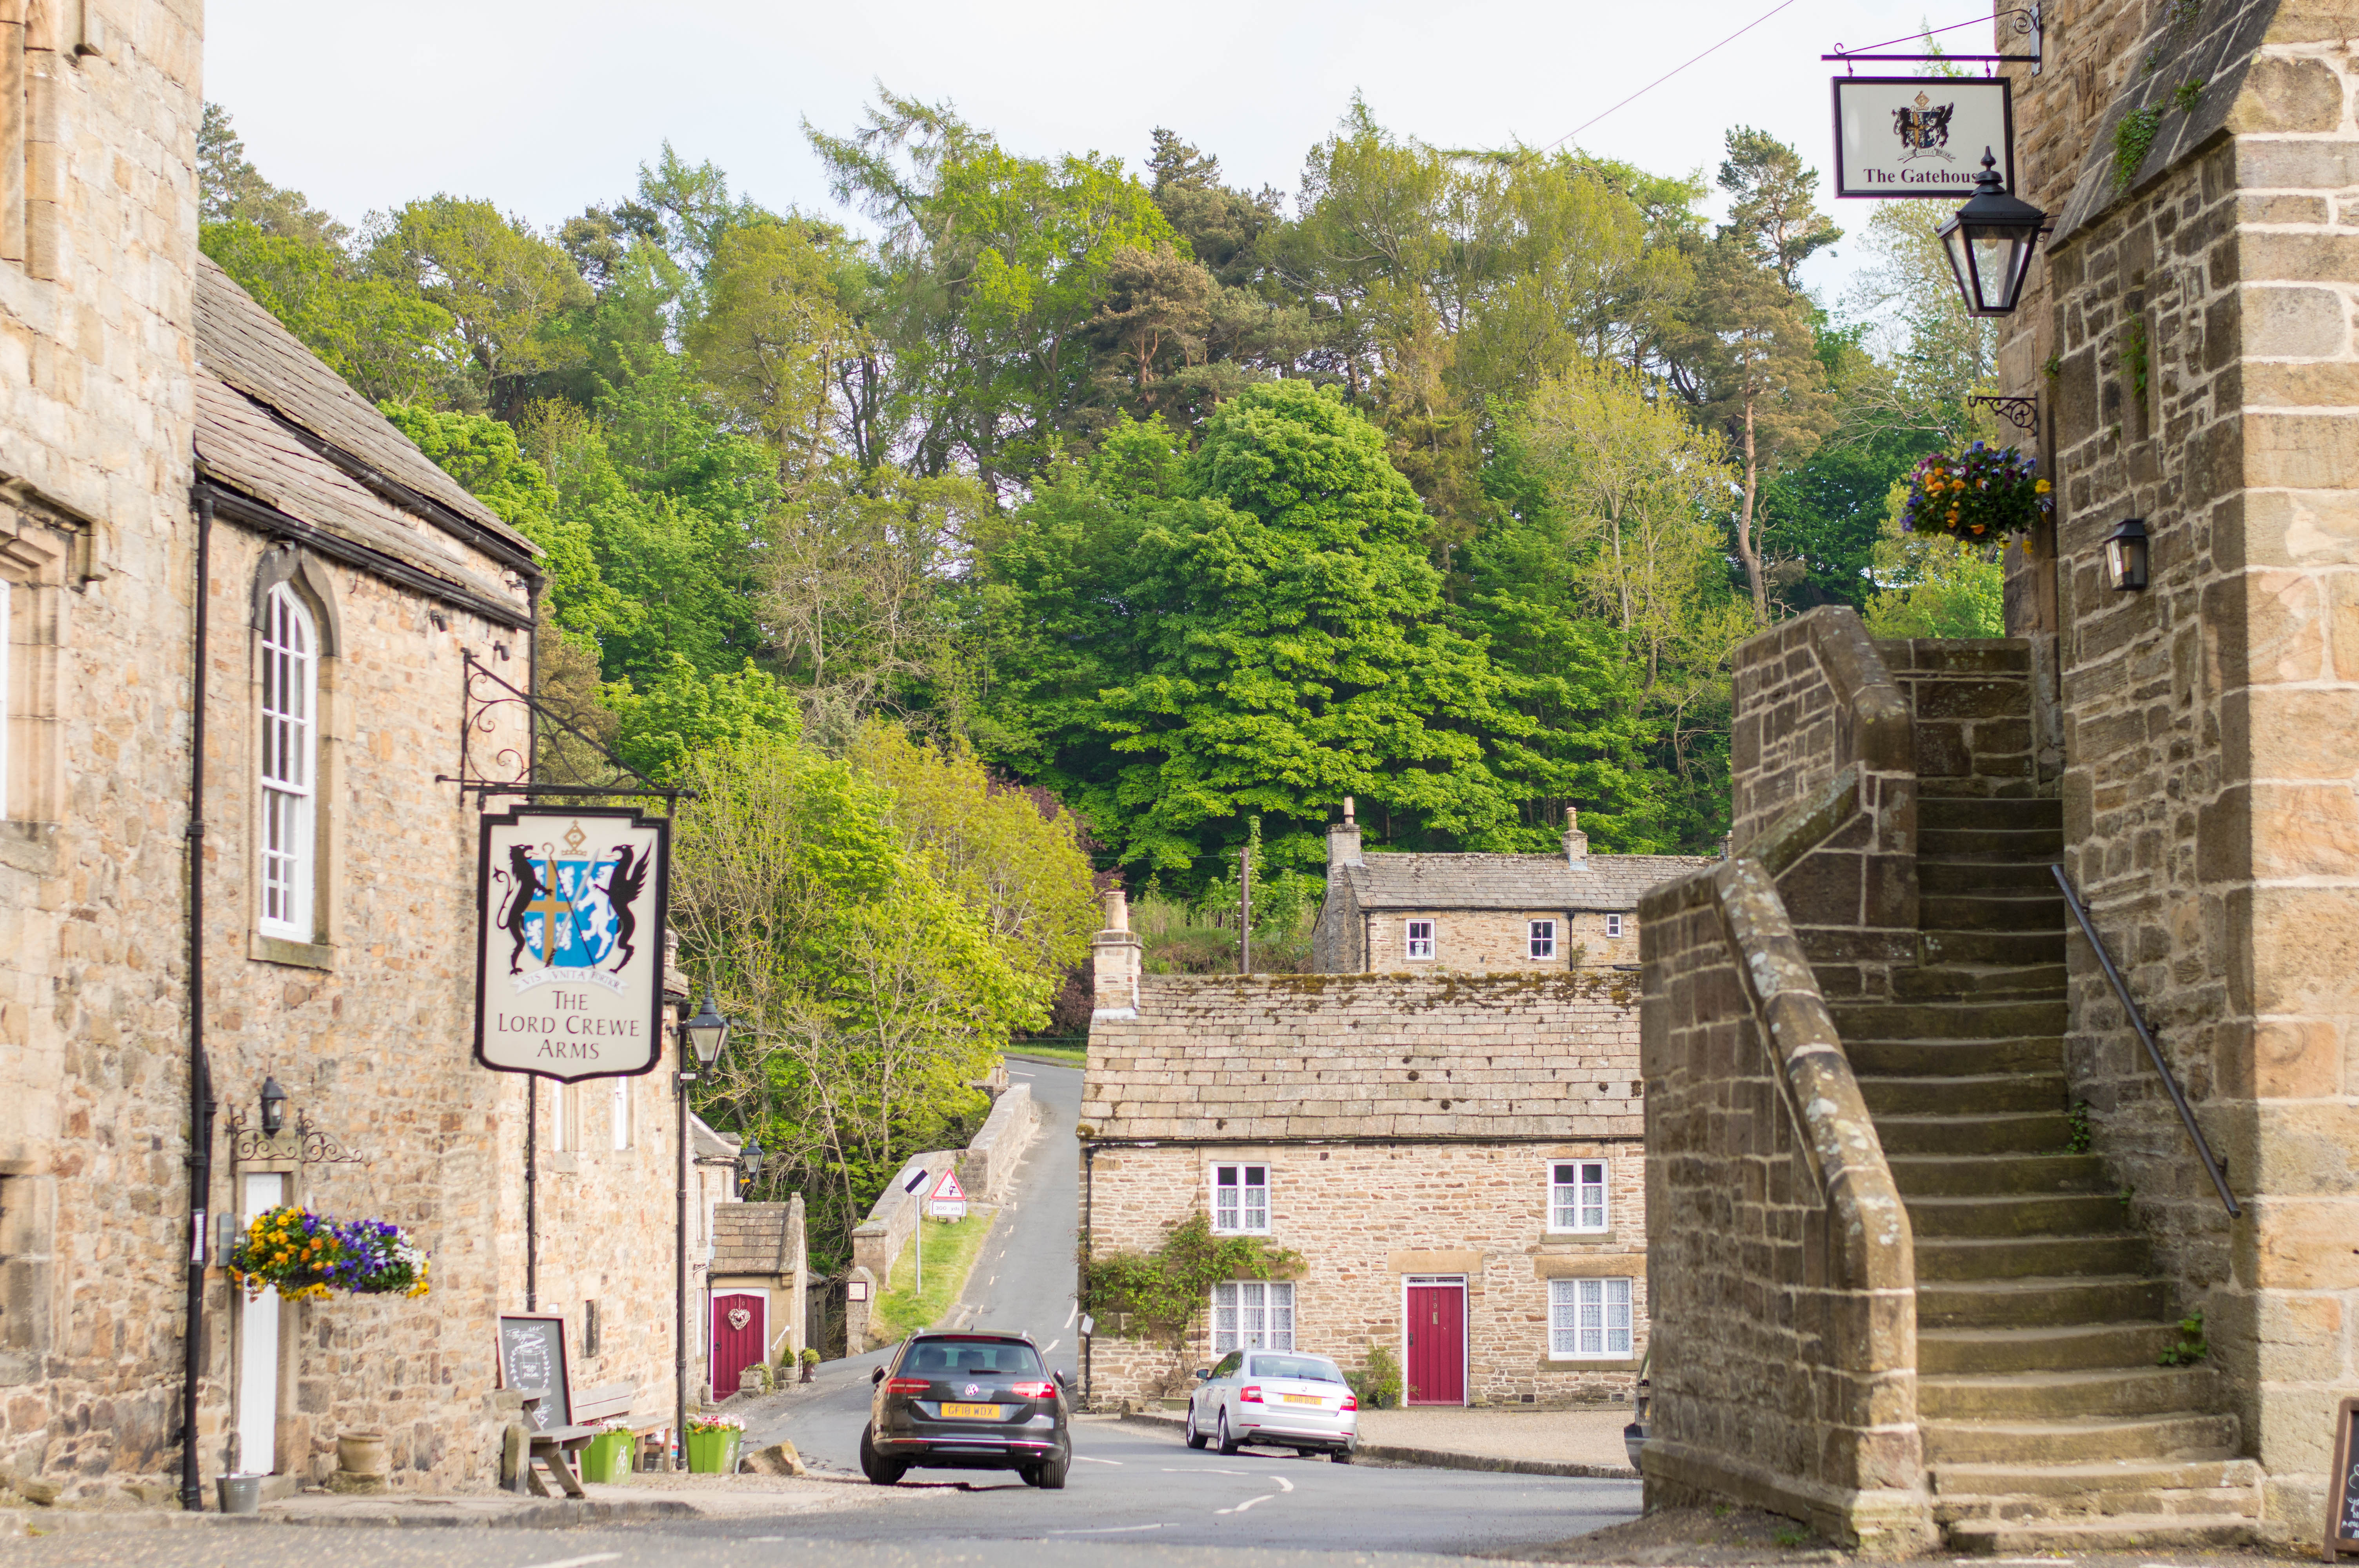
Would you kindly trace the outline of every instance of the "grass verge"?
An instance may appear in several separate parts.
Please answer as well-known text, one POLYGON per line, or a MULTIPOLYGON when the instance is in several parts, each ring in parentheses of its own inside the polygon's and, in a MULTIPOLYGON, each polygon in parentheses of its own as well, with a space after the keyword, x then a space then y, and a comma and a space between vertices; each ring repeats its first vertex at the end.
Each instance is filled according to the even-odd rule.
POLYGON ((924 1247, 924 1292, 916 1290, 916 1238, 893 1266, 887 1288, 877 1299, 872 1319, 895 1341, 935 1324, 959 1297, 993 1222, 994 1213, 976 1210, 959 1222, 922 1221, 924 1247))
POLYGON ((1028 1058, 1079 1067, 1086 1066, 1087 1047, 1038 1043, 1024 1043, 1009 1047, 1004 1054, 1011 1059, 1028 1058))

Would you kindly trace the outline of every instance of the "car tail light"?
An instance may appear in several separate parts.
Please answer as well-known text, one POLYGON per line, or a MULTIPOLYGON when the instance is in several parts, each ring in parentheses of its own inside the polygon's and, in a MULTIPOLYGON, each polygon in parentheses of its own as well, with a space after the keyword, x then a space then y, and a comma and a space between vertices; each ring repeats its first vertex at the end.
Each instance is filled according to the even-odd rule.
POLYGON ((1342 1397, 1340 1409, 1346 1411, 1355 1411, 1358 1408, 1358 1402, 1355 1395, 1348 1392, 1342 1397))
POLYGON ((888 1380, 886 1385, 886 1392, 897 1395, 923 1395, 930 1390, 932 1384, 929 1379, 915 1378, 896 1378, 888 1380))
POLYGON ((1238 1397, 1241 1402, 1264 1403, 1262 1390, 1257 1386, 1246 1386, 1241 1390, 1238 1397))
POLYGON ((1042 1380, 1017 1381, 1010 1385, 1011 1392, 1018 1397, 1029 1400, 1049 1400, 1055 1396, 1056 1390, 1053 1381, 1042 1380))

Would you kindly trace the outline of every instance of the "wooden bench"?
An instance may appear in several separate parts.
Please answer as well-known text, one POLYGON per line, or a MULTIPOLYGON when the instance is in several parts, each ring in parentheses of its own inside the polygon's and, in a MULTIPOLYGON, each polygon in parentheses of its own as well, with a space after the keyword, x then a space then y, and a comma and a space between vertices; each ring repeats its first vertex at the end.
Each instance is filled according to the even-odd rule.
POLYGON ((541 1477, 544 1470, 564 1495, 578 1499, 585 1497, 574 1455, 609 1429, 599 1423, 627 1412, 636 1400, 636 1385, 625 1381, 605 1385, 571 1399, 563 1389, 523 1390, 527 1422, 511 1430, 506 1463, 513 1490, 546 1498, 554 1496, 541 1477), (545 1413, 551 1424, 540 1425, 545 1413))

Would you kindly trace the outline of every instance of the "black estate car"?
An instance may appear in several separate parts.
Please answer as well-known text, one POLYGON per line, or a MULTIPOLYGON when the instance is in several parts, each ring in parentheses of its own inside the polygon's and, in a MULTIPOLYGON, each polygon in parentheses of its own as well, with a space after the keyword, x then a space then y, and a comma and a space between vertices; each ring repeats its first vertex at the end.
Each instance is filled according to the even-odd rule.
POLYGON ((1063 1488, 1071 1462, 1069 1418, 1062 1374, 1049 1375, 1034 1343, 1025 1335, 923 1332, 906 1340, 891 1361, 875 1371, 871 1420, 859 1443, 863 1471, 875 1485, 894 1485, 909 1468, 1014 1469, 1030 1485, 1046 1489, 1063 1488))

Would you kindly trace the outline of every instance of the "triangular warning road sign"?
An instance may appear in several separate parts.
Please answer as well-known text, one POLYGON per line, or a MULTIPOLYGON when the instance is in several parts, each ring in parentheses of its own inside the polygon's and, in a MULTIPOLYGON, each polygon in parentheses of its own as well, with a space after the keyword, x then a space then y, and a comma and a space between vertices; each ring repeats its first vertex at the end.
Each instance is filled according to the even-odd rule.
POLYGON ((957 1179, 955 1170, 946 1170, 941 1179, 931 1195, 932 1201, 965 1201, 966 1195, 957 1179))

